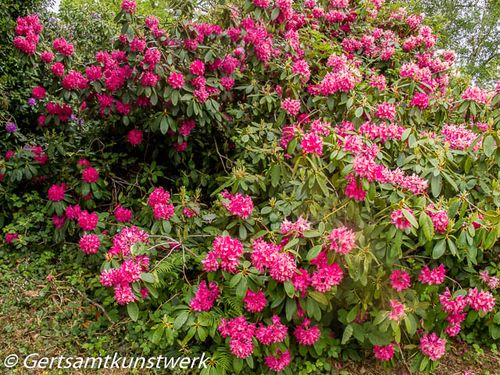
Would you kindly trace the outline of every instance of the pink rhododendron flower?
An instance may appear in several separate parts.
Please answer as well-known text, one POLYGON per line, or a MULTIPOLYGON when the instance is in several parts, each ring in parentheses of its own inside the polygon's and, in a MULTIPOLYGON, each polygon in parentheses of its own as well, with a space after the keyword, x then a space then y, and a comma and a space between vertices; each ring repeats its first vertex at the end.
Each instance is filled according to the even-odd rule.
POLYGON ((136 10, 136 4, 135 0, 123 0, 121 5, 121 9, 125 12, 130 14, 134 14, 136 10))
POLYGON ((117 221, 118 222, 127 223, 131 221, 133 215, 131 210, 125 208, 118 204, 114 211, 114 216, 117 221))
POLYGON ((254 336, 257 325, 247 322, 245 316, 240 316, 228 321, 226 319, 222 319, 218 329, 222 337, 230 337, 230 350, 237 358, 241 358, 243 359, 249 357, 253 352, 254 346, 252 340, 254 336))
POLYGON ((468 87, 464 92, 462 96, 463 101, 464 100, 473 101, 479 104, 487 104, 489 97, 488 92, 487 92, 483 90, 478 87, 468 87))
POLYGON ((343 278, 343 271, 339 265, 334 263, 330 265, 324 265, 313 272, 311 279, 311 283, 312 287, 318 291, 323 293, 327 292, 331 290, 333 286, 339 285, 343 278))
POLYGON ((413 97, 410 103, 411 106, 419 108, 423 110, 429 107, 429 98, 427 94, 421 92, 417 92, 413 97))
POLYGON ((49 188, 48 193, 48 199, 53 202, 58 202, 64 200, 65 196, 66 185, 63 183, 58 185, 56 184, 53 185, 49 188))
POLYGON ((61 229, 64 225, 66 221, 66 219, 64 215, 53 215, 52 218, 52 222, 56 230, 57 229, 61 229))
POLYGON ((311 326, 311 321, 306 318, 300 325, 295 328, 294 335, 298 343, 305 346, 311 346, 315 344, 319 339, 321 335, 320 329, 316 326, 311 326))
MULTIPOLYGON (((458 126, 454 125, 446 125, 442 128, 441 133, 445 141, 445 142, 449 143, 451 148, 459 150, 465 150, 469 148, 476 139, 480 136, 462 125, 458 126)), ((481 142, 477 141, 473 149, 476 151, 481 147, 481 142)))
POLYGON ((287 350, 283 352, 281 350, 277 349, 276 350, 277 355, 275 356, 271 355, 264 358, 265 363, 270 370, 277 372, 283 371, 291 362, 291 355, 289 351, 290 350, 287 350))
POLYGON ((405 305, 396 300, 392 299, 389 302, 391 309, 389 313, 389 319, 396 321, 399 321, 404 318, 405 314, 405 305))
POLYGON ((11 244, 11 243, 19 238, 19 235, 17 233, 11 232, 9 232, 5 234, 5 240, 7 244, 11 244))
POLYGON ((254 292, 250 289, 248 289, 243 301, 245 304, 245 309, 250 312, 256 313, 260 312, 266 307, 267 303, 267 301, 263 292, 262 291, 254 292))
POLYGON ((112 246, 108 253, 109 256, 121 255, 126 256, 130 255, 130 250, 133 245, 139 243, 148 243, 149 239, 148 235, 145 231, 134 226, 124 228, 118 233, 114 236, 112 242, 112 246))
POLYGON ((396 108, 394 104, 390 104, 390 103, 385 102, 378 105, 377 110, 375 115, 379 118, 381 119, 394 120, 396 115, 396 108))
POLYGON ((80 238, 79 245, 80 249, 85 253, 89 255, 97 253, 101 244, 100 240, 98 236, 94 234, 86 234, 80 238))
POLYGON ((220 295, 220 290, 216 282, 210 282, 207 287, 206 281, 200 282, 197 292, 190 303, 190 307, 195 311, 207 311, 211 310, 215 302, 220 295))
POLYGON ((444 282, 446 270, 443 264, 442 264, 437 267, 431 270, 426 264, 421 271, 419 277, 419 281, 424 284, 431 285, 438 285, 444 282))
POLYGON ((311 224, 305 219, 301 216, 299 216, 299 218, 294 222, 289 221, 285 219, 280 226, 280 232, 285 235, 296 235, 300 237, 302 237, 304 232, 308 230, 310 230, 311 224))
POLYGON ((135 146, 141 144, 143 139, 143 133, 141 130, 137 129, 133 129, 128 132, 127 137, 129 143, 135 146))
POLYGON ((299 115, 301 103, 300 105, 300 100, 296 100, 288 98, 287 98, 283 100, 281 104, 281 108, 285 110, 290 116, 296 116, 299 115))
POLYGON ((174 89, 181 89, 184 85, 184 75, 183 77, 182 73, 176 72, 172 72, 169 76, 167 81, 170 86, 174 89))
POLYGON ((46 94, 46 90, 41 86, 38 86, 34 87, 31 93, 31 96, 36 99, 42 99, 44 98, 46 94))
POLYGON ((393 270, 390 276, 391 287, 397 291, 400 292, 410 287, 410 277, 408 273, 404 271, 400 270, 393 270))
POLYGON ((329 249, 334 251, 340 254, 347 254, 351 252, 355 245, 355 235, 353 231, 345 226, 342 226, 337 228, 333 229, 327 237, 330 242, 329 249))
POLYGON ((239 240, 231 238, 230 236, 225 236, 219 235, 213 240, 212 250, 208 253, 206 257, 202 262, 204 270, 208 272, 215 272, 219 267, 224 271, 232 273, 236 273, 240 263, 240 258, 242 257, 244 250, 243 245, 239 240))
POLYGON ((170 203, 159 203, 154 206, 153 211, 153 215, 156 220, 169 220, 174 214, 174 205, 170 203))
POLYGON ((224 198, 223 206, 233 215, 246 219, 250 217, 254 208, 252 200, 250 196, 239 194, 241 193, 232 194, 226 190, 220 194, 224 198))
POLYGON ((381 361, 388 361, 392 359, 394 355, 394 344, 390 344, 386 346, 382 346, 374 345, 373 350, 373 351, 375 358, 381 361))
POLYGON ((468 301, 471 308, 477 311, 489 312, 492 311, 495 305, 495 299, 491 293, 487 291, 479 291, 475 288, 470 288, 468 294, 468 301))
POLYGON ((315 133, 306 133, 303 137, 301 141, 301 147, 304 153, 307 154, 314 154, 318 156, 322 156, 323 152, 323 141, 321 137, 317 134, 315 133))
MULTIPOLYGON (((398 210, 393 211, 391 215, 391 221, 396 227, 397 228, 401 230, 405 230, 410 228, 413 226, 412 225, 409 220, 405 217, 402 210, 398 208, 398 210)), ((409 214, 413 216, 413 211, 410 209, 405 209, 407 210, 409 214)))
POLYGON ((259 342, 265 345, 277 344, 284 341, 287 335, 288 330, 287 326, 283 325, 280 320, 280 316, 274 315, 272 318, 272 323, 266 327, 261 323, 255 332, 255 336, 259 342))
POLYGON ((440 338, 435 334, 437 333, 433 333, 429 335, 424 335, 420 340, 420 348, 422 353, 434 361, 439 359, 445 354, 446 348, 446 340, 440 338))
POLYGON ((87 231, 92 231, 97 227, 98 221, 98 217, 97 213, 94 212, 90 213, 85 210, 80 212, 80 214, 78 218, 78 224, 82 230, 87 231))
POLYGON ((95 169, 93 167, 89 166, 82 172, 82 180, 87 183, 94 183, 98 181, 99 177, 99 172, 95 169))

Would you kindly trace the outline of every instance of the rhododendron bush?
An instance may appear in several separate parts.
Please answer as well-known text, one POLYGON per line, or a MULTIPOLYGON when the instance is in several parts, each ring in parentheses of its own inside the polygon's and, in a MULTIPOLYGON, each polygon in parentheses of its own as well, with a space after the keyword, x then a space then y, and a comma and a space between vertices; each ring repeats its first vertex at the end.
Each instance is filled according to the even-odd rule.
POLYGON ((37 119, 29 129, 18 129, 13 121, 6 124, 2 137, 3 157, 0 166, 5 243, 12 248, 30 246, 30 232, 23 230, 9 196, 35 190, 46 199, 40 209, 54 232, 51 247, 68 241, 88 258, 90 268, 103 261, 95 276, 133 320, 150 325, 150 340, 160 348, 211 353, 211 366, 202 373, 289 372, 303 359, 326 358, 326 370, 333 360, 370 356, 384 362, 409 361, 414 369, 431 370, 458 337, 475 340, 500 337, 500 313, 496 304, 499 271, 496 243, 500 228, 498 217, 498 90, 490 92, 475 87, 456 74, 453 52, 434 49, 437 37, 420 16, 384 4, 384 0, 277 1, 247 1, 242 7, 228 6, 216 24, 194 21, 163 29, 160 20, 136 14, 135 1, 124 0, 117 18, 122 33, 87 62, 76 56, 74 45, 86 41, 47 40, 36 14, 18 19, 13 42, 26 63, 40 74, 29 100, 37 119), (151 311, 160 312, 161 320, 154 321, 151 311))

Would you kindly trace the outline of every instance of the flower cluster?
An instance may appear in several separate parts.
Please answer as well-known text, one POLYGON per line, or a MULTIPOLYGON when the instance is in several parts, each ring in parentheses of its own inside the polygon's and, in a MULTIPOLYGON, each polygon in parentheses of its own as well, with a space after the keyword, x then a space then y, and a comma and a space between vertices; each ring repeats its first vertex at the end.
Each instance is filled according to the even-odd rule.
POLYGON ((197 291, 190 303, 190 307, 195 311, 207 311, 211 310, 215 302, 220 295, 220 290, 216 282, 210 282, 207 287, 206 280, 200 283, 197 291))
POLYGON ((153 208, 153 215, 156 220, 169 220, 174 214, 174 205, 170 201, 170 193, 161 187, 156 187, 150 195, 148 199, 148 205, 153 208))
POLYGON ((202 261, 203 269, 208 272, 215 272, 220 268, 224 271, 232 273, 236 272, 239 266, 242 255, 244 250, 243 245, 239 240, 231 238, 230 236, 217 236, 213 242, 212 250, 208 252, 208 253, 204 260, 202 261))
POLYGON ((252 200, 250 196, 243 195, 239 193, 232 194, 226 190, 220 194, 224 200, 223 205, 231 214, 246 219, 250 217, 254 208, 252 200))

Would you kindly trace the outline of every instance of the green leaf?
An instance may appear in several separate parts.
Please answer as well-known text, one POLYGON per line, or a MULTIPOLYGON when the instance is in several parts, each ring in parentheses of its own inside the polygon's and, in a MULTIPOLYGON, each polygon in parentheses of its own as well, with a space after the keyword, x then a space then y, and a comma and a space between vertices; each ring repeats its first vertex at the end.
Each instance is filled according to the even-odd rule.
POLYGON ((286 294, 291 298, 293 298, 295 294, 295 292, 293 284, 291 281, 286 281, 284 284, 283 283, 286 294))
POLYGON ((412 214, 406 209, 402 209, 402 212, 406 219, 411 223, 413 227, 418 228, 418 224, 413 214, 412 214))
POLYGON ((495 151, 497 147, 495 140, 492 135, 488 135, 483 142, 483 146, 485 155, 488 157, 492 156, 495 151))
POLYGON ((446 244, 445 239, 440 239, 436 244, 433 249, 432 255, 433 259, 439 259, 444 253, 446 249, 446 244))
POLYGON ((423 211, 421 212, 419 219, 419 223, 425 237, 428 241, 431 241, 434 236, 434 226, 431 218, 423 211))
POLYGON ((440 194, 442 189, 442 177, 441 175, 435 176, 433 175, 430 182, 431 186, 431 191, 433 196, 437 198, 440 194))
POLYGON ((145 282, 150 283, 154 283, 155 281, 154 275, 150 273, 142 272, 140 278, 145 282))
POLYGON ((355 112, 355 117, 359 118, 363 115, 363 111, 364 111, 362 107, 358 107, 355 112))
POLYGON ((276 8, 274 8, 271 14, 271 20, 273 21, 278 17, 280 13, 280 10, 277 6, 276 8))
POLYGON ((281 167, 277 164, 275 164, 271 169, 270 173, 271 177, 271 184, 273 187, 277 187, 280 181, 281 173, 281 167))
POLYGON ((184 324, 187 320, 189 316, 189 311, 185 310, 187 311, 184 311, 176 317, 175 321, 174 319, 173 327, 175 330, 179 330, 184 324))
POLYGON ((352 336, 354 330, 352 325, 350 324, 348 325, 347 325, 343 333, 341 344, 344 345, 347 343, 352 336))
POLYGON ((160 130, 162 134, 166 134, 168 130, 168 124, 167 117, 162 117, 160 124, 160 130))
POLYGON ((139 309, 136 303, 134 302, 127 304, 127 312, 132 321, 137 321, 139 314, 139 309))
POLYGON ((309 262, 310 261, 318 256, 322 249, 322 245, 316 245, 308 251, 306 258, 309 262))
POLYGON ((327 306, 328 304, 328 300, 326 296, 322 293, 314 291, 310 291, 309 294, 314 300, 323 305, 327 306))

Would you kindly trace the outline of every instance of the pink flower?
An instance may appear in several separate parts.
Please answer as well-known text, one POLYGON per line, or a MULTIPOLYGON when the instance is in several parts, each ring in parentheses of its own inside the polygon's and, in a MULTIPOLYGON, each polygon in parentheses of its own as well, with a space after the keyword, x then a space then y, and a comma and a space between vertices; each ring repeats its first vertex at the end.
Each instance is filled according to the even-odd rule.
POLYGON ((318 156, 322 156, 323 150, 323 141, 321 137, 315 133, 306 133, 303 137, 301 141, 301 145, 302 149, 305 154, 314 154, 318 156))
POLYGON ((81 212, 81 209, 79 205, 77 204, 75 205, 66 207, 65 214, 68 220, 77 220, 81 212))
POLYGON ((49 51, 45 51, 41 53, 40 58, 44 63, 50 63, 53 61, 54 57, 53 53, 49 51))
POLYGON ((183 77, 182 73, 176 72, 172 72, 169 76, 167 81, 170 86, 174 89, 181 89, 184 85, 184 75, 183 77))
POLYGON ((36 86, 32 91, 31 96, 36 99, 42 99, 44 98, 46 94, 46 90, 41 86, 36 86))
POLYGON ((431 219, 432 220, 435 231, 439 233, 443 233, 446 232, 448 225, 449 221, 448 217, 447 212, 443 210, 433 212, 432 210, 427 212, 431 219))
POLYGON ((223 205, 231 214, 246 219, 250 217, 253 211, 254 206, 251 197, 246 195, 243 195, 239 193, 233 195, 226 190, 220 194, 224 198, 223 205))
POLYGON ((394 355, 394 344, 390 344, 386 346, 382 346, 374 345, 373 350, 373 351, 375 358, 381 361, 388 361, 392 359, 394 355))
POLYGON ((302 268, 298 268, 292 278, 292 282, 295 290, 300 292, 301 293, 305 293, 308 287, 310 286, 311 282, 311 278, 307 270, 302 268))
MULTIPOLYGON (((115 300, 121 305, 125 305, 132 302, 136 301, 136 298, 134 294, 130 285, 117 285, 114 290, 115 291, 114 296, 115 300)), ((124 0, 127 1, 129 0, 124 0)))
POLYGON ((256 329, 255 324, 248 323, 243 315, 228 321, 222 319, 218 329, 222 337, 230 337, 230 351, 238 358, 246 358, 252 354, 254 348, 252 340, 256 329))
POLYGON ((69 90, 85 89, 87 85, 87 79, 79 72, 72 70, 68 72, 68 73, 62 80, 61 84, 64 89, 69 90))
POLYGON ((310 71, 309 64, 304 60, 298 60, 293 63, 292 69, 292 73, 296 74, 300 76, 301 76, 301 81, 304 83, 308 82, 310 77, 310 71))
POLYGON ((289 221, 286 219, 281 223, 280 228, 280 232, 285 235, 296 235, 300 237, 302 237, 304 232, 310 229, 311 224, 305 219, 301 216, 299 216, 299 218, 294 222, 289 221))
POLYGON ((191 74, 196 75, 203 75, 205 72, 205 66, 204 62, 198 59, 195 59, 191 64, 189 69, 191 74))
POLYGON ((97 253, 101 244, 100 240, 98 236, 94 234, 86 234, 80 238, 79 245, 80 249, 85 253, 89 255, 97 253))
POLYGON ((123 0, 121 5, 121 9, 125 12, 130 14, 134 14, 136 11, 136 2, 133 0, 123 0))
POLYGON ((19 237, 19 235, 17 233, 9 232, 5 234, 5 240, 7 244, 11 244, 13 241, 18 239, 19 237))
POLYGON ((364 201, 366 194, 361 185, 357 183, 357 181, 355 177, 351 175, 349 175, 345 178, 348 180, 348 184, 346 186, 344 193, 347 197, 360 202, 364 201))
POLYGON ((444 282, 445 276, 446 271, 444 265, 442 264, 437 267, 431 270, 429 268, 426 264, 421 271, 419 277, 419 281, 424 284, 431 285, 435 284, 436 286, 444 282))
POLYGON ((48 199, 53 202, 58 202, 64 200, 65 196, 66 185, 63 183, 58 185, 54 184, 49 188, 48 193, 48 199))
POLYGON ((255 313, 261 312, 266 306, 267 305, 267 301, 263 292, 262 291, 254 292, 250 289, 248 289, 243 301, 245 303, 245 307, 247 311, 255 313))
POLYGON ((192 131, 196 126, 196 122, 194 120, 190 119, 188 120, 183 120, 180 125, 179 132, 179 134, 185 137, 189 136, 192 131))
POLYGON ((146 87, 152 87, 156 86, 156 85, 160 79, 160 76, 152 72, 146 71, 148 72, 144 72, 141 77, 141 85, 145 86, 146 87))
POLYGON ((280 320, 280 316, 274 315, 272 318, 272 323, 266 327, 261 323, 259 327, 255 332, 255 336, 260 343, 267 345, 276 344, 282 342, 286 339, 288 329, 287 326, 283 325, 280 320))
POLYGON ((66 219, 64 215, 53 215, 52 218, 52 222, 56 230, 57 229, 61 229, 64 225, 66 221, 66 219))
POLYGON ((58 61, 51 66, 51 70, 53 74, 59 77, 63 76, 64 72, 64 65, 58 61))
POLYGON ((223 87, 226 91, 230 91, 233 87, 235 82, 233 78, 229 77, 222 77, 220 80, 220 82, 223 87))
POLYGON ((154 206, 153 211, 153 215, 156 220, 169 220, 174 214, 174 205, 170 203, 159 203, 154 206))
POLYGON ((301 105, 300 100, 295 100, 288 98, 287 98, 283 100, 281 104, 281 108, 285 110, 290 116, 296 116, 299 114, 301 105))
POLYGON ((275 256, 280 251, 280 247, 275 244, 266 242, 260 238, 252 241, 252 246, 251 261, 255 268, 260 272, 264 272, 265 268, 269 268, 272 264, 275 256))
POLYGON ((390 103, 385 102, 378 105, 377 110, 375 115, 379 118, 381 119, 394 120, 396 115, 396 108, 394 104, 390 104, 390 103))
MULTIPOLYGON (((401 230, 405 230, 410 228, 413 226, 412 225, 409 220, 405 217, 402 210, 398 208, 398 210, 393 211, 391 215, 391 221, 396 227, 397 228, 401 230)), ((405 209, 407 210, 409 214, 413 216, 413 211, 410 209, 405 209)))
POLYGON ((294 275, 297 268, 295 258, 291 254, 283 253, 275 253, 271 261, 269 273, 272 278, 277 281, 282 283, 286 281, 291 279, 294 275))
POLYGON ((488 100, 489 100, 488 96, 488 92, 487 92, 483 90, 478 87, 468 87, 464 92, 462 96, 463 101, 464 100, 473 101, 479 104, 487 104, 488 100))
POLYGON ((244 250, 243 245, 239 240, 231 238, 230 236, 224 236, 218 235, 213 242, 213 247, 202 262, 204 270, 208 272, 215 272, 219 267, 224 271, 231 273, 236 273, 244 250))
MULTIPOLYGON (((452 149, 461 150, 465 150, 469 148, 472 144, 480 136, 464 126, 446 125, 442 127, 441 133, 445 141, 449 143, 452 149)), ((476 142, 474 149, 476 152, 481 146, 481 142, 476 142)))
POLYGON ((131 221, 133 215, 131 210, 125 208, 120 205, 119 205, 115 208, 114 215, 115 219, 119 222, 127 223, 131 221))
POLYGON ((339 285, 343 278, 343 271, 339 265, 334 263, 330 265, 324 265, 313 272, 311 279, 311 283, 312 287, 318 291, 323 293, 327 292, 331 290, 333 286, 339 285))
POLYGON ((98 217, 97 213, 94 212, 90 213, 85 210, 80 213, 80 214, 78 218, 78 224, 82 230, 87 231, 92 231, 97 227, 98 221, 98 217))
POLYGON ((93 183, 97 182, 99 178, 99 172, 94 168, 90 166, 89 165, 82 173, 82 180, 85 182, 90 184, 93 183))
POLYGON ((316 326, 310 326, 311 320, 305 318, 301 325, 297 326, 294 332, 294 335, 297 340, 299 344, 306 346, 311 346, 315 344, 319 339, 321 335, 320 329, 316 326))
POLYGON ((493 310, 496 301, 491 292, 483 291, 479 291, 475 288, 470 288, 468 294, 468 301, 471 308, 477 311, 489 312, 493 310))
POLYGON ((253 0, 253 4, 257 7, 262 8, 264 9, 269 7, 269 0, 253 0))
POLYGON ((167 191, 162 187, 158 187, 153 190, 153 191, 148 198, 148 205, 153 208, 158 204, 165 204, 169 202, 170 200, 170 193, 167 191))
POLYGON ((429 335, 424 335, 420 340, 420 348, 422 353, 434 361, 439 359, 445 354, 446 348, 446 340, 440 338, 435 334, 437 333, 433 333, 429 335))
POLYGON ((427 94, 420 92, 416 92, 410 103, 411 106, 419 108, 423 110, 427 108, 428 108, 429 102, 429 98, 427 94))
POLYGON ((397 291, 400 292, 410 287, 410 277, 408 273, 404 271, 400 270, 393 270, 390 276, 391 287, 397 291))
POLYGON ((264 360, 267 366, 270 369, 276 372, 279 372, 285 369, 291 362, 291 355, 288 349, 284 352, 278 349, 276 349, 277 355, 279 356, 265 356, 264 360))
POLYGON ((405 315, 405 305, 396 300, 392 299, 389 301, 391 308, 391 310, 389 314, 389 319, 396 321, 400 321, 405 315))
POLYGON ((68 57, 72 55, 74 51, 74 46, 70 43, 69 43, 63 38, 58 38, 53 41, 52 45, 54 50, 55 50, 61 54, 68 57))
POLYGON ((210 282, 207 287, 206 281, 202 281, 199 285, 198 289, 194 297, 190 303, 190 307, 195 311, 207 311, 211 310, 215 302, 220 295, 220 290, 216 282, 210 282))
POLYGON ((148 243, 148 234, 144 231, 134 226, 123 228, 120 232, 115 235, 112 240, 113 244, 111 248, 108 253, 108 256, 112 256, 119 255, 127 256, 130 254, 130 250, 133 245, 139 243, 148 243))
POLYGON ((137 129, 133 129, 129 131, 127 135, 128 142, 134 146, 141 144, 143 139, 143 133, 141 130, 137 129))
POLYGON ((345 226, 341 226, 332 230, 328 236, 328 240, 331 241, 329 248, 337 253, 342 254, 347 254, 351 252, 355 245, 355 236, 354 232, 345 226))

